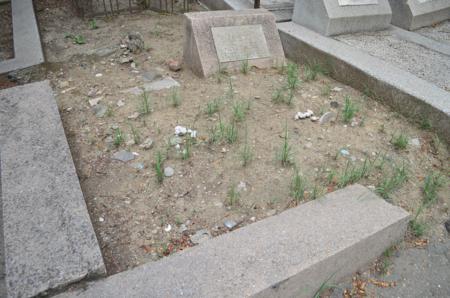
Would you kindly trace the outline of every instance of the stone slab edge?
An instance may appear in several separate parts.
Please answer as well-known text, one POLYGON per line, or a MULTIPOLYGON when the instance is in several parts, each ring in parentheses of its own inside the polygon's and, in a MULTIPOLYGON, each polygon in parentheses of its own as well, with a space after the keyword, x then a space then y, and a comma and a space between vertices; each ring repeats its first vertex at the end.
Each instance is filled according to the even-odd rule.
POLYGON ((389 105, 395 110, 417 123, 425 119, 430 121, 433 127, 443 140, 449 145, 450 141, 450 93, 432 84, 371 55, 331 38, 323 36, 298 24, 289 22, 277 24, 285 53, 288 58, 301 63, 316 61, 328 68, 332 77, 359 90, 370 90, 377 99, 389 105))
POLYGON ((3 224, 5 273, 7 297, 30 297, 44 293, 49 290, 60 288, 85 278, 101 276, 105 274, 105 268, 99 246, 88 213, 53 93, 48 81, 44 81, 6 89, 0 91, 0 134, 1 168, 0 176, 2 189, 1 197, 3 224))
POLYGON ((13 33, 14 51, 14 58, 0 62, 0 74, 22 69, 37 65, 44 62, 44 55, 40 38, 37 21, 35 16, 33 4, 33 0, 11 0, 13 33))
POLYGON ((320 199, 306 203, 227 234, 216 237, 202 244, 153 263, 149 263, 106 279, 86 284, 82 288, 60 294, 57 298, 80 297, 261 297, 312 297, 327 278, 332 283, 354 272, 375 259, 387 248, 403 239, 409 219, 409 214, 400 208, 389 204, 361 185, 353 185, 342 190, 331 193, 320 199))

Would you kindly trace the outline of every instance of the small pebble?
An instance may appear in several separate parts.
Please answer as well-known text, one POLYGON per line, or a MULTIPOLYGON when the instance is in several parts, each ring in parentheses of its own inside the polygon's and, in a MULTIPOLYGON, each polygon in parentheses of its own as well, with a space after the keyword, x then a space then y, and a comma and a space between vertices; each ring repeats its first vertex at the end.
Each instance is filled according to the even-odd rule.
POLYGON ((166 167, 164 170, 164 175, 167 177, 172 177, 174 174, 174 169, 171 167, 166 167))

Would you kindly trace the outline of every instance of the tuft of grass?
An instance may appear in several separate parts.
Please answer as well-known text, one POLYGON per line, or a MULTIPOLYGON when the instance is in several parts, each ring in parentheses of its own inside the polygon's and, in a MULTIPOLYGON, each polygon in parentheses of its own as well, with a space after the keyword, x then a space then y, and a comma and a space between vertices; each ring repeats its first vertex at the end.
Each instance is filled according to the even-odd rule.
POLYGON ((230 144, 232 144, 236 142, 238 137, 238 131, 234 121, 230 124, 225 126, 224 135, 225 140, 230 144))
POLYGON ((226 67, 221 66, 220 62, 219 64, 219 68, 216 74, 217 83, 221 84, 223 80, 228 77, 228 72, 226 67))
POLYGON ((232 80, 233 79, 229 78, 228 87, 226 94, 226 98, 231 99, 233 99, 235 94, 234 86, 233 85, 232 80))
POLYGON ((112 117, 114 116, 114 112, 113 108, 109 105, 108 104, 107 109, 105 115, 107 117, 112 117))
POLYGON ((151 100, 149 95, 148 92, 144 91, 141 96, 139 111, 141 114, 146 115, 150 113, 151 113, 151 100))
POLYGON ((210 142, 212 143, 216 143, 222 141, 224 136, 225 130, 225 124, 220 120, 218 124, 212 128, 210 129, 209 138, 210 142))
POLYGON ((427 229, 427 225, 425 223, 421 222, 416 219, 414 219, 409 222, 409 226, 411 231, 415 237, 422 237, 425 233, 427 229))
POLYGON ((169 100, 171 104, 173 107, 177 107, 181 105, 182 99, 177 88, 173 88, 169 96, 169 100))
POLYGON ((141 140, 139 131, 132 125, 130 123, 130 127, 132 134, 134 143, 137 144, 139 144, 141 140))
POLYGON ((325 292, 326 291, 331 289, 338 288, 338 286, 333 284, 331 284, 329 283, 332 278, 334 277, 335 273, 334 272, 328 279, 323 282, 317 291, 314 295, 313 298, 321 298, 322 296, 325 292))
POLYGON ((423 196, 424 204, 428 206, 436 202, 437 198, 437 193, 439 190, 444 184, 444 180, 443 176, 439 173, 430 173, 425 179, 423 190, 423 196))
POLYGON ((121 132, 120 128, 116 128, 114 132, 114 142, 113 142, 116 147, 119 147, 122 143, 123 145, 124 140, 122 130, 121 132))
POLYGON ((283 143, 281 148, 277 155, 278 159, 281 163, 282 166, 288 166, 293 164, 292 153, 292 149, 289 143, 289 137, 287 123, 286 121, 283 138, 283 143))
POLYGON ((373 163, 366 159, 363 164, 359 166, 357 165, 351 165, 351 161, 348 161, 346 167, 344 171, 338 178, 337 187, 342 188, 346 186, 357 182, 364 178, 368 177, 370 174, 372 170, 373 163))
POLYGON ((327 97, 331 94, 331 90, 332 90, 331 86, 327 84, 328 85, 323 86, 321 90, 321 95, 325 97, 327 97))
POLYGON ((186 140, 186 142, 184 148, 182 152, 182 159, 185 160, 189 159, 191 156, 192 139, 190 135, 188 133, 186 140))
POLYGON ((424 130, 430 130, 432 127, 431 121, 427 118, 422 118, 421 122, 420 123, 420 128, 424 130))
POLYGON ((249 73, 250 69, 249 60, 247 59, 242 61, 240 66, 240 70, 242 74, 247 75, 249 73))
POLYGON ((154 166, 155 172, 158 183, 162 183, 164 179, 164 175, 163 164, 165 159, 160 151, 159 150, 156 154, 154 166))
POLYGON ((236 122, 240 122, 244 120, 246 115, 246 114, 250 108, 250 103, 249 101, 247 102, 235 102, 232 107, 233 114, 233 118, 236 122))
POLYGON ((221 98, 217 98, 210 101, 208 102, 206 108, 206 112, 211 118, 211 116, 219 111, 222 104, 222 100, 221 98))
POLYGON ((91 19, 88 24, 91 31, 92 30, 98 29, 98 26, 95 19, 91 19))
POLYGON ((346 95, 344 98, 345 101, 342 113, 342 116, 344 123, 349 123, 354 117, 358 111, 358 109, 354 103, 352 101, 350 97, 346 95))
POLYGON ((287 85, 286 87, 290 90, 296 90, 300 84, 300 81, 298 75, 298 68, 297 64, 293 63, 288 63, 287 68, 287 85))
POLYGON ((392 174, 388 176, 385 175, 385 178, 381 182, 376 188, 376 192, 385 199, 390 199, 391 194, 408 180, 408 171, 404 163, 401 167, 394 165, 394 168, 392 174))
POLYGON ((391 139, 391 143, 397 151, 398 150, 403 150, 407 148, 408 144, 408 137, 402 133, 401 133, 397 135, 393 135, 391 139))
POLYGON ((251 148, 248 143, 248 133, 246 128, 245 142, 243 147, 240 153, 241 163, 243 167, 246 167, 252 161, 253 157, 253 153, 251 148))
POLYGON ((236 186, 232 185, 229 189, 227 193, 227 202, 228 206, 235 206, 239 203, 240 193, 237 191, 236 186))
POLYGON ((65 37, 71 39, 73 43, 78 45, 82 45, 86 43, 84 36, 80 35, 66 34, 65 37))
POLYGON ((301 201, 305 199, 306 181, 297 168, 294 170, 294 174, 291 183, 290 187, 290 191, 291 195, 295 200, 297 202, 301 201))
POLYGON ((321 74, 321 75, 325 75, 329 73, 329 71, 318 62, 314 61, 306 63, 306 64, 304 68, 304 76, 306 81, 312 81, 316 80, 318 75, 321 74))

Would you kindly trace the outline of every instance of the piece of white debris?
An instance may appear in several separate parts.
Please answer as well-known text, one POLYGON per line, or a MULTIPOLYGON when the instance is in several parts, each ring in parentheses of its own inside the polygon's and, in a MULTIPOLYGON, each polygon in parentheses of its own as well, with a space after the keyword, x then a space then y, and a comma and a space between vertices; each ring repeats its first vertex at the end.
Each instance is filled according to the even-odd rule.
POLYGON ((102 97, 95 97, 97 98, 89 99, 89 102, 90 106, 95 106, 104 98, 102 97))
POLYGON ((169 223, 165 228, 164 230, 167 232, 170 232, 172 228, 172 227, 169 223))
POLYGON ((175 135, 180 136, 184 136, 187 132, 187 128, 182 126, 176 126, 175 129, 175 135))
POLYGON ((197 137, 197 131, 195 130, 189 129, 183 126, 176 126, 175 129, 175 135, 178 136, 183 136, 187 134, 191 135, 190 136, 190 137, 195 138, 197 137))
POLYGON ((337 87, 337 86, 333 88, 332 91, 337 92, 339 92, 343 90, 341 87, 337 87))
POLYGON ((317 122, 320 118, 316 116, 312 116, 310 119, 312 120, 310 121, 317 122))
POLYGON ((99 217, 99 222, 104 222, 104 218, 103 217, 99 217))
POLYGON ((303 113, 304 112, 297 112, 297 113, 294 117, 295 120, 306 119, 311 117, 315 114, 314 113, 313 111, 308 109, 307 111, 303 113))
POLYGON ((117 106, 120 107, 124 106, 125 104, 124 100, 122 99, 121 99, 117 102, 117 106))
POLYGON ((98 78, 103 76, 103 74, 102 73, 99 73, 95 74, 95 77, 99 77, 98 78))

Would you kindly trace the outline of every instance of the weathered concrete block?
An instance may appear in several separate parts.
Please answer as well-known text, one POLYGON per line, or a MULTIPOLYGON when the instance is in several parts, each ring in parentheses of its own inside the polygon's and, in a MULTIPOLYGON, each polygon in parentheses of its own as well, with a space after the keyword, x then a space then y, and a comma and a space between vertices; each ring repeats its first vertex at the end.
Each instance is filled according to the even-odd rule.
POLYGON ((273 14, 263 9, 256 10, 198 12, 185 14, 186 18, 186 41, 185 41, 183 62, 198 76, 205 77, 216 73, 221 69, 234 70, 239 68, 244 60, 248 61, 250 66, 255 66, 259 68, 265 68, 284 63, 284 54, 273 14))
POLYGON ((450 19, 450 0, 389 0, 392 10, 392 24, 405 29, 410 30, 421 28, 419 27, 429 26, 442 21, 450 19))
POLYGON ((54 97, 48 81, 0 90, 0 98, 1 198, 3 210, 3 225, 5 249, 4 253, 5 273, 7 297, 31 297, 48 290, 64 286, 89 276, 104 274, 105 269, 102 257, 83 197, 54 97))
POLYGON ((255 297, 312 297, 324 281, 330 279, 331 283, 352 273, 377 257, 387 248, 403 238, 407 226, 409 215, 403 209, 391 205, 360 185, 355 185, 327 195, 323 198, 302 205, 256 223, 207 241, 198 246, 153 263, 147 264, 88 285, 83 289, 61 294, 58 298, 77 297, 255 297))
POLYGON ((33 0, 11 0, 14 50, 14 58, 0 62, 0 74, 33 66, 44 62, 44 57, 38 28, 33 6, 33 0))
POLYGON ((392 14, 388 0, 296 0, 292 20, 294 22, 309 28, 326 36, 365 31, 372 31, 381 30, 389 27, 391 20, 392 14))

